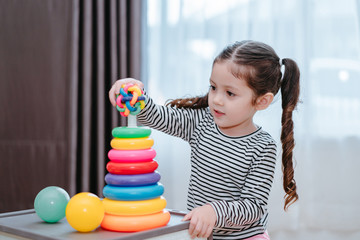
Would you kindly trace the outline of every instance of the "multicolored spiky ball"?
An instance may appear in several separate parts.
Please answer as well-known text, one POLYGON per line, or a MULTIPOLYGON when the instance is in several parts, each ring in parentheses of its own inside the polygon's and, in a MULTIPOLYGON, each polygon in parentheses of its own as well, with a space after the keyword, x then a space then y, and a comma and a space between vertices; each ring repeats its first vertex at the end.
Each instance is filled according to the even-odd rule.
POLYGON ((118 94, 116 100, 117 107, 116 107, 120 114, 125 117, 129 116, 129 114, 133 115, 137 115, 145 106, 145 97, 143 96, 143 92, 137 85, 133 84, 125 84, 127 85, 122 85, 119 96, 118 94))

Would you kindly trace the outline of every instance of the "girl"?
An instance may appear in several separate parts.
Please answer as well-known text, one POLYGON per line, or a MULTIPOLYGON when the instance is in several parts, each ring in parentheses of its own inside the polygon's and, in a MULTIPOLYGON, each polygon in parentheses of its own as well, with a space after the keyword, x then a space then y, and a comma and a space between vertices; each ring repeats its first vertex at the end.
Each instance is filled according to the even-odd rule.
MULTIPOLYGON (((272 185, 277 152, 276 143, 269 134, 253 122, 253 116, 257 111, 266 109, 272 101, 277 92, 281 89, 282 104, 282 130, 281 134, 282 152, 283 187, 285 191, 285 210, 298 199, 294 177, 293 162, 293 151, 294 145, 292 113, 296 106, 299 98, 299 80, 300 74, 296 63, 292 60, 287 58, 280 60, 274 50, 269 46, 263 43, 252 41, 242 41, 233 44, 225 48, 214 60, 210 80, 210 88, 206 96, 173 100, 165 106, 156 105, 147 95, 148 100, 147 104, 138 117, 139 122, 150 127, 181 138, 189 142, 191 149, 191 175, 189 184, 187 204, 189 212, 182 220, 190 220, 189 234, 193 237, 207 237, 213 233, 213 239, 269 239, 266 229, 268 217, 267 208, 269 193, 272 185), (286 67, 282 78, 281 65, 286 67)), ((124 83, 134 83, 143 88, 143 83, 134 79, 124 79, 116 81, 109 92, 109 97, 112 104, 116 107, 115 98, 124 83)))

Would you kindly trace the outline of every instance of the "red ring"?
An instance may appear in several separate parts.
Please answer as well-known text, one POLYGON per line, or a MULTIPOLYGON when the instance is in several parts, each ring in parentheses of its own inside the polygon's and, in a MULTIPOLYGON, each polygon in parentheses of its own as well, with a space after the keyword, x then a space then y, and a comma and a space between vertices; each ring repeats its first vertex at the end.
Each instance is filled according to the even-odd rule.
POLYGON ((113 174, 126 174, 130 175, 135 174, 141 174, 154 172, 157 168, 158 167, 158 163, 153 160, 149 162, 143 162, 125 163, 121 163, 112 161, 108 162, 107 166, 106 167, 108 171, 109 172, 113 174))

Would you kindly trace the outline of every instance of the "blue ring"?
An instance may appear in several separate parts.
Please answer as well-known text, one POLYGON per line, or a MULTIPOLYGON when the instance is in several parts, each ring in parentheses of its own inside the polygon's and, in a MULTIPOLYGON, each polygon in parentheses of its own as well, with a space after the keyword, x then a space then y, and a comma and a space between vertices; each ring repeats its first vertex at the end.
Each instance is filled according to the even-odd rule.
POLYGON ((132 186, 140 186, 151 185, 156 183, 160 180, 161 176, 158 172, 151 172, 153 173, 139 174, 130 175, 114 174, 108 173, 105 177, 105 182, 110 185, 117 186, 129 187, 132 186))
POLYGON ((123 88, 120 89, 120 93, 123 97, 127 97, 128 95, 124 90, 123 88))
POLYGON ((156 184, 144 186, 132 187, 121 187, 109 185, 106 185, 103 189, 103 195, 107 198, 114 200, 127 201, 134 201, 147 200, 159 197, 160 196, 164 193, 164 188, 162 184, 160 183, 156 183, 156 184))
MULTIPOLYGON (((131 101, 132 100, 132 96, 127 96, 129 97, 123 97, 121 100, 122 103, 125 103, 127 101, 131 101)), ((139 96, 137 100, 138 101, 145 100, 145 97, 143 96, 139 96)))
POLYGON ((138 115, 136 114, 140 113, 141 109, 140 102, 136 102, 135 106, 134 104, 135 110, 134 111, 130 111, 130 114, 134 115, 138 115))
MULTIPOLYGON (((126 101, 125 104, 130 111, 135 111, 136 110, 136 106, 135 108, 131 106, 130 102, 128 101, 126 101)), ((136 105, 135 103, 134 105, 136 105)))

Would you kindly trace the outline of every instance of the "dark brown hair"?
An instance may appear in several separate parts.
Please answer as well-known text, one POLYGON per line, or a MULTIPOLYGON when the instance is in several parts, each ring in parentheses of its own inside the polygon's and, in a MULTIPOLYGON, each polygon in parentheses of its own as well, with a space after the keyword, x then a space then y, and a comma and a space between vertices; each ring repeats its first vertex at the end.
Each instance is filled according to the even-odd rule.
MULTIPOLYGON (((214 60, 214 64, 220 62, 229 61, 234 62, 232 72, 235 77, 244 79, 253 91, 255 96, 254 101, 259 97, 269 92, 275 95, 281 88, 282 104, 282 128, 281 132, 282 154, 283 186, 286 194, 284 208, 286 210, 293 203, 298 200, 298 195, 296 189, 296 183, 294 178, 293 157, 293 151, 295 144, 294 139, 292 113, 296 106, 299 99, 300 83, 299 85, 300 72, 296 62, 288 58, 280 59, 273 48, 263 43, 248 40, 235 43, 226 47, 214 60), (282 76, 281 67, 282 63, 285 67, 284 77, 282 76)), ((205 96, 172 100, 167 105, 182 108, 203 108, 208 107, 208 95, 205 96)))

